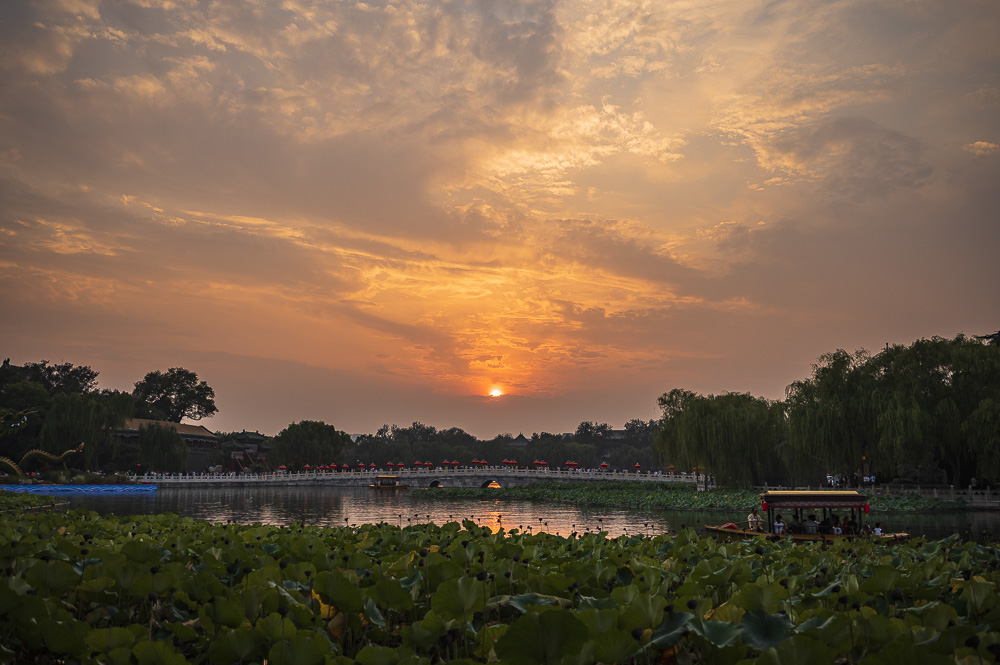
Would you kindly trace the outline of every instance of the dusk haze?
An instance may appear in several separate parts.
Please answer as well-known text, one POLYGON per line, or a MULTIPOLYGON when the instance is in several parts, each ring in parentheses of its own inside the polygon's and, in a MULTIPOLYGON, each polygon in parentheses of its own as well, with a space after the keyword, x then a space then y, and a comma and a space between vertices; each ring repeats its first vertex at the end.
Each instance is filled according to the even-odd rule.
POLYGON ((199 422, 213 431, 257 430, 270 436, 299 420, 324 421, 347 433, 373 433, 385 424, 458 427, 484 440, 502 433, 573 432, 583 420, 611 425, 660 417, 657 397, 677 387, 708 395, 734 391, 777 400, 827 352, 910 344, 922 338, 988 335, 1000 330, 1000 2, 985 0, 526 1, 338 2, 327 0, 13 0, 0 3, 0 354, 18 366, 43 360, 93 367, 100 387, 128 391, 149 372, 186 367, 213 388, 218 414, 199 422))

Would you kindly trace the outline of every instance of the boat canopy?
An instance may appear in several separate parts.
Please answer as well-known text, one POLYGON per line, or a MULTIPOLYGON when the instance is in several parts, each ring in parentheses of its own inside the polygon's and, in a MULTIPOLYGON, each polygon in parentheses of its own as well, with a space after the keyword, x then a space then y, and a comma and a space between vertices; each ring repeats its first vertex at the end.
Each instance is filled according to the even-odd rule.
POLYGON ((822 508, 842 508, 862 509, 867 503, 867 497, 855 491, 785 491, 767 491, 760 494, 762 505, 766 506, 771 509, 822 508))

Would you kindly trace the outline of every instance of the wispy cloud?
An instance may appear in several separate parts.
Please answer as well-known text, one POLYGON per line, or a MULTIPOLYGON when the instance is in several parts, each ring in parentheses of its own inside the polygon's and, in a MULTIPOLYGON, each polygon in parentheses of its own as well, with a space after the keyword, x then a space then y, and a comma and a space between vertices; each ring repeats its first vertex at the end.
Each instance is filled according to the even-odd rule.
MULTIPOLYGON (((586 393, 591 419, 626 420, 625 399, 675 388, 763 391, 774 397, 824 351, 990 327, 996 268, 982 253, 998 241, 995 222, 1000 85, 995 68, 1000 7, 970 0, 946 7, 914 2, 651 2, 645 0, 341 3, 295 0, 205 4, 194 0, 31 0, 0 4, 0 307, 20 313, 0 326, 19 361, 56 356, 53 347, 81 350, 83 364, 103 347, 119 349, 138 370, 166 357, 200 359, 226 378, 249 357, 289 365, 288 378, 315 366, 360 384, 421 392, 409 404, 445 403, 499 383, 523 397, 520 413, 538 415, 535 405, 586 393), (928 306, 928 297, 946 293, 947 305, 928 306)), ((282 411, 264 424, 236 400, 227 424, 274 429, 301 416, 282 411)), ((395 418, 384 404, 351 411, 358 430, 395 418)))

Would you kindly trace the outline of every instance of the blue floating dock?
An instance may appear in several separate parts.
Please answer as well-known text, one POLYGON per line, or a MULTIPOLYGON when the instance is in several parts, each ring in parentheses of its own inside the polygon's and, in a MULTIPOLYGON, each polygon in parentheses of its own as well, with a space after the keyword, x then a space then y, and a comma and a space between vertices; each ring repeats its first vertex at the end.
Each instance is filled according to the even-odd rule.
POLYGON ((121 485, 110 484, 106 485, 15 485, 0 485, 0 489, 15 492, 48 495, 75 494, 118 494, 153 493, 157 492, 157 485, 153 484, 121 485))

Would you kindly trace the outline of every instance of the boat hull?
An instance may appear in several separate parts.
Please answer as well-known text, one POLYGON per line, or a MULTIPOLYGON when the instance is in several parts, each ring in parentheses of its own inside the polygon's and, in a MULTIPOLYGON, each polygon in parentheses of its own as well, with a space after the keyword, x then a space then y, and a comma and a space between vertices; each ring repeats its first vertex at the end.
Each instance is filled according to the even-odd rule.
POLYGON ((718 526, 714 525, 705 525, 704 531, 721 540, 728 541, 745 540, 759 538, 774 540, 790 538, 797 543, 805 543, 814 542, 827 543, 860 540, 875 540, 890 543, 908 539, 909 535, 905 533, 896 533, 884 534, 880 536, 868 535, 840 534, 812 534, 796 533, 780 536, 761 531, 755 531, 739 528, 730 528, 725 525, 718 526))

